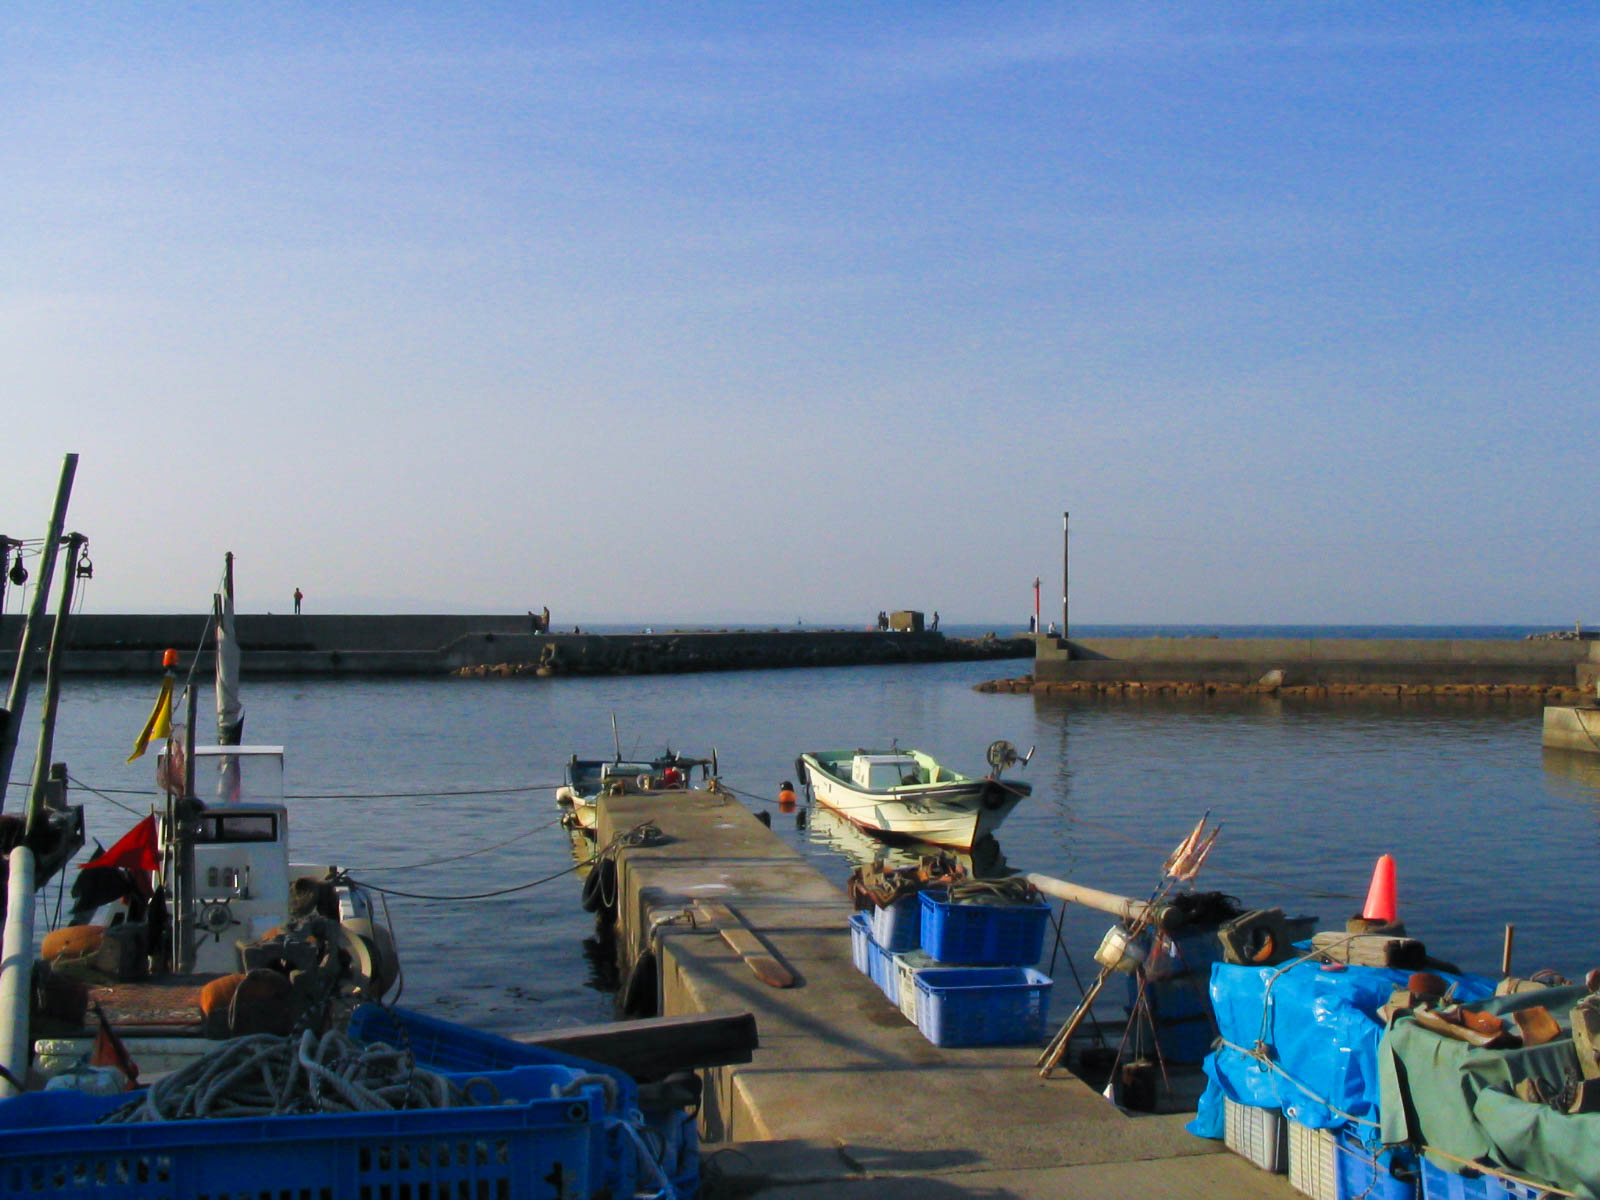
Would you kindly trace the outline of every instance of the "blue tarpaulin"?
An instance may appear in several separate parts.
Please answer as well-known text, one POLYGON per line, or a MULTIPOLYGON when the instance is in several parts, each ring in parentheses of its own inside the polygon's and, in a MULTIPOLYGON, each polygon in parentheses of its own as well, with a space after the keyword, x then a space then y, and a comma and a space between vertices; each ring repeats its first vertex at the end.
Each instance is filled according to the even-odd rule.
MULTIPOLYGON (((1362 1137, 1376 1145, 1379 1101, 1378 1047, 1385 1029, 1375 1013, 1397 988, 1405 988, 1410 972, 1395 969, 1351 966, 1331 971, 1311 961, 1284 968, 1213 964, 1209 989, 1222 1044, 1203 1063, 1209 1082, 1188 1130, 1199 1137, 1222 1138, 1224 1131, 1223 1098, 1247 1105, 1280 1109, 1297 1122, 1310 1128, 1333 1128, 1355 1119, 1362 1137), (1265 1063, 1250 1052, 1264 1050, 1265 1063)), ((1475 1002, 1493 994, 1493 981, 1477 976, 1444 976, 1462 1002, 1475 1002)))

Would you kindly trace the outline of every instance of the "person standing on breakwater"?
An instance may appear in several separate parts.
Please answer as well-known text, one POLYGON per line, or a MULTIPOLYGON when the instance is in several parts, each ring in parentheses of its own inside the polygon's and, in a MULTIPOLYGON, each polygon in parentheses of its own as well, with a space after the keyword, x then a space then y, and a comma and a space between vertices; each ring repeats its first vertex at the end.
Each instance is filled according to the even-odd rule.
POLYGON ((938 611, 936 610, 932 613, 931 632, 937 632, 939 628, 939 623, 940 619, 938 611))
POLYGON ((303 594, 300 588, 297 585, 293 594, 294 613, 298 616, 301 612, 303 594))

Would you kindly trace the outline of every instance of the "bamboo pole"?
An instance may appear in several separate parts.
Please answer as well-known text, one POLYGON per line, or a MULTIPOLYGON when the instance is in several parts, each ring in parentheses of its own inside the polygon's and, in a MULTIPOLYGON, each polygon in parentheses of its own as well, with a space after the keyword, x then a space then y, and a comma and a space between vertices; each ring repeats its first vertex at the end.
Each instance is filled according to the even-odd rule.
POLYGON ((26 815, 25 832, 31 846, 35 844, 43 829, 48 781, 53 751, 53 737, 61 687, 61 665, 75 585, 78 554, 88 539, 80 533, 72 533, 68 539, 58 612, 54 622, 46 662, 46 681, 31 789, 26 815))
POLYGON ((38 634, 49 598, 48 594, 72 488, 78 455, 71 452, 65 456, 54 507, 39 562, 39 576, 20 640, 11 687, 6 707, 8 715, 0 726, 0 813, 4 808, 5 794, 15 755, 18 728, 26 703, 27 693, 37 651, 38 634))
POLYGON ((1111 914, 1128 923, 1147 921, 1161 926, 1166 918, 1167 908, 1142 901, 1037 873, 1026 873, 1025 879, 1044 894, 1111 914))

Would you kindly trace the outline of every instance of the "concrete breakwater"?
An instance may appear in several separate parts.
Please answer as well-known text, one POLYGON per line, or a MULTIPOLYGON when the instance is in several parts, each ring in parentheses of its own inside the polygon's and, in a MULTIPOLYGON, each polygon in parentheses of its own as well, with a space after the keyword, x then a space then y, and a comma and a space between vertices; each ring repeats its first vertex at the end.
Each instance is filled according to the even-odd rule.
POLYGON ((622 675, 1003 659, 1028 658, 1034 649, 1030 638, 955 639, 936 633, 892 633, 833 631, 755 633, 751 632, 672 632, 656 635, 549 635, 498 644, 495 661, 461 666, 454 673, 469 677, 504 677, 516 675, 622 675))
POLYGON ((1072 690, 1109 690, 1242 689, 1267 689, 1289 694, 1348 694, 1340 689, 1376 689, 1369 694, 1496 694, 1493 689, 1592 689, 1600 658, 1592 657, 1600 643, 1581 640, 1227 638, 1112 638, 1071 640, 1039 636, 1032 682, 1072 690))
POLYGON ((1033 676, 987 681, 977 686, 978 691, 989 693, 1025 693, 1135 701, 1147 699, 1182 698, 1199 699, 1262 696, 1301 700, 1493 701, 1527 705, 1575 705, 1586 694, 1574 686, 1565 687, 1522 684, 1406 684, 1384 683, 1287 684, 1271 682, 1242 683, 1186 680, 1084 680, 1046 681, 1033 676))
MULTIPOLYGON (((938 633, 886 633, 848 630, 672 631, 655 634, 533 634, 528 615, 344 615, 239 614, 235 622, 245 676, 341 675, 494 676, 525 674, 630 674, 1031 657, 1035 646, 1031 638, 952 639, 938 633)), ((183 615, 82 614, 71 617, 62 667, 67 673, 160 675, 162 654, 168 647, 179 650, 181 671, 198 655, 208 660, 212 652, 206 614, 183 615)), ((24 619, 13 614, 0 619, 0 670, 12 672, 24 619)))

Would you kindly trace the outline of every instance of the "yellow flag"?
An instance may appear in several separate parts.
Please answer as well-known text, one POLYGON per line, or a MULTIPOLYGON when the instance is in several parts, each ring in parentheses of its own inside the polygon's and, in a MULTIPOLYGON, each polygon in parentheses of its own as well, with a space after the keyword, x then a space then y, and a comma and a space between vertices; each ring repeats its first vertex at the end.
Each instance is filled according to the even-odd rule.
POLYGON ((126 761, 131 762, 143 755, 152 739, 166 739, 171 734, 171 714, 174 677, 169 672, 164 679, 158 696, 150 715, 135 742, 133 751, 126 761))

